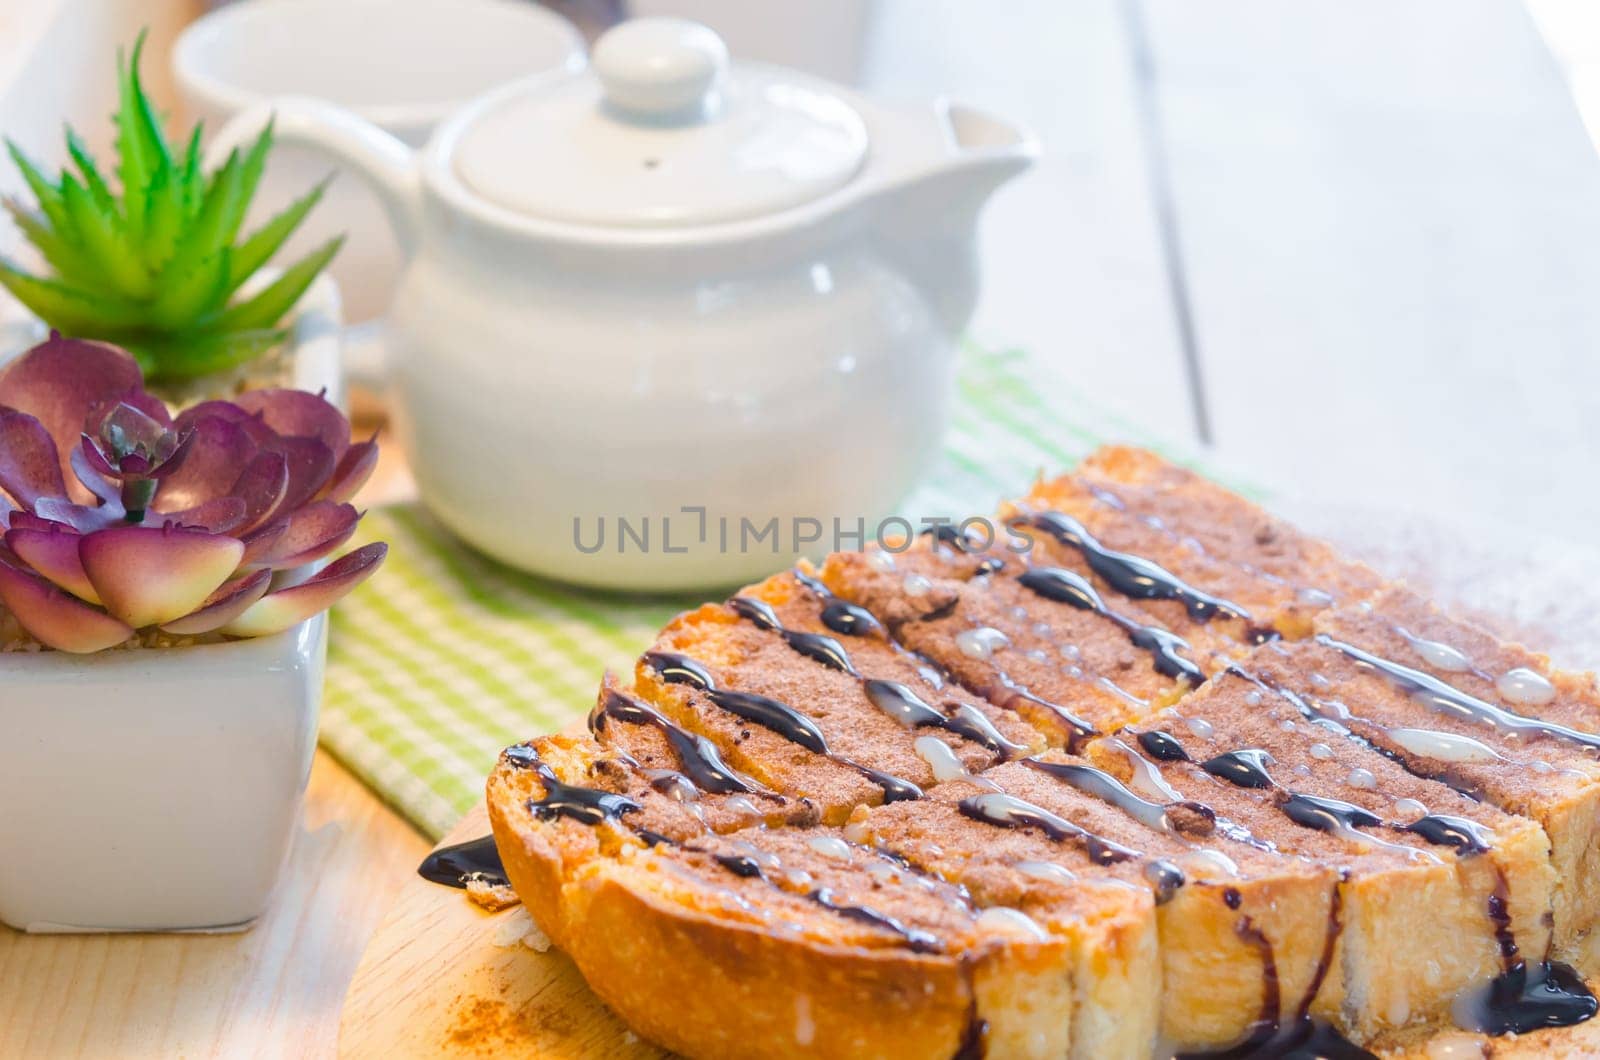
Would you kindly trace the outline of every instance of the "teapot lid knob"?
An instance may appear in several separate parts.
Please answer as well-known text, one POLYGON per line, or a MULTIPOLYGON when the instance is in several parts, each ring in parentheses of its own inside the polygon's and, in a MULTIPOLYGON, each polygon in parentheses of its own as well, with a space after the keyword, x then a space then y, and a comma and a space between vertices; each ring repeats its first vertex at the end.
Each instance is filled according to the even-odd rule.
POLYGON ((606 32, 594 45, 588 72, 560 78, 532 78, 499 91, 468 117, 446 149, 454 171, 466 188, 493 205, 525 217, 565 223, 622 228, 689 228, 766 216, 821 199, 852 181, 865 163, 869 142, 867 125, 850 92, 804 74, 762 64, 731 61, 724 41, 706 26, 679 18, 648 18, 622 23, 606 32))
POLYGON ((703 24, 680 18, 654 17, 626 21, 609 30, 596 41, 591 57, 592 67, 601 82, 606 104, 620 113, 658 125, 697 121, 715 108, 719 87, 729 65, 728 49, 720 36, 703 24))

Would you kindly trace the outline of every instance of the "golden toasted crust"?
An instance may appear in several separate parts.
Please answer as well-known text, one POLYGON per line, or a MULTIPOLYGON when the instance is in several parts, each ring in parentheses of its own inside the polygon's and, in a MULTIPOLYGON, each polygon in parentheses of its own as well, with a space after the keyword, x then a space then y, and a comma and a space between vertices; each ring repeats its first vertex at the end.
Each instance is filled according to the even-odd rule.
POLYGON ((697 912, 687 901, 664 892, 648 868, 610 864, 570 886, 563 897, 570 954, 599 995, 641 1033, 675 1051, 706 1057, 743 1057, 755 1050, 777 1057, 954 1055, 967 1029, 972 991, 956 958, 852 947, 831 947, 809 938, 784 938, 761 926, 733 923, 697 912))
POLYGON ((1095 884, 1080 877, 1096 870, 1092 856, 1061 849, 1048 838, 1026 829, 996 829, 969 819, 954 804, 985 789, 969 784, 945 785, 916 807, 898 804, 859 813, 855 823, 871 842, 902 854, 931 872, 966 885, 980 902, 1022 909, 1038 919, 1044 909, 1087 886, 1128 901, 1137 892, 1153 910, 1159 945, 1159 1029, 1164 1040, 1194 1048, 1224 1047, 1242 1038, 1264 1014, 1291 1023, 1325 974, 1318 970, 1328 958, 1330 911, 1338 873, 1329 867, 1277 860, 1254 850, 1230 846, 1228 860, 1200 859, 1184 840, 1161 838, 1120 824, 1115 812, 1029 769, 1011 765, 992 772, 1006 790, 1111 842, 1144 844, 1143 854, 1166 857, 1188 875, 1188 882, 1167 896, 1144 871, 1148 862, 1130 861, 1098 869, 1112 878, 1095 884), (1034 862, 1063 866, 1081 875, 1068 886, 1052 878, 1019 874, 1013 866, 1034 862), (1258 930, 1270 952, 1280 1000, 1270 1010, 1264 990, 1264 950, 1250 935, 1258 930))
MULTIPOLYGON (((1149 1050, 1159 1033, 1162 978, 1158 928, 1148 896, 1124 889, 1121 893, 1096 895, 1095 912, 1068 919, 1039 915, 1035 917, 1055 931, 1067 933, 1073 940, 1073 1001, 1071 1058, 1088 1058, 1140 1055, 1149 1050)), ((1005 1003, 1003 996, 997 999, 983 998, 986 1012, 1005 1003)))
MULTIPOLYGON (((1093 921, 1078 914, 1079 901, 1027 924, 976 925, 973 937, 960 952, 932 954, 897 948, 834 944, 810 929, 790 931, 769 922, 738 920, 693 878, 676 871, 620 826, 579 827, 568 822, 536 820, 526 802, 542 788, 526 769, 503 761, 488 781, 489 815, 508 876, 538 925, 572 958, 596 992, 636 1030, 669 1048, 696 1056, 748 1056, 752 1050, 783 1057, 953 1056, 968 1036, 982 1035, 992 1056, 1142 1055, 1154 1040, 1157 985, 1155 933, 1148 900, 1125 888, 1093 904, 1093 921)), ((592 759, 577 740, 552 737, 532 744, 544 762, 575 779, 592 759)))
MULTIPOLYGON (((563 837, 567 822, 536 822, 525 807, 531 784, 526 771, 502 762, 488 781, 488 811, 507 874, 537 924, 572 958, 596 992, 636 1030, 671 1049, 698 1056, 746 1056, 754 1045, 774 1056, 888 1056, 899 1044, 925 1055, 954 1052, 965 1030, 971 991, 959 962, 951 957, 856 947, 829 947, 812 938, 779 935, 765 925, 735 922, 696 908, 693 890, 652 869, 651 855, 631 837, 617 839, 638 853, 628 860, 601 858, 598 841, 587 859, 563 837)), ((537 741, 542 758, 559 760, 559 744, 537 741)))
MULTIPOLYGON (((1424 714, 1375 677, 1346 682, 1358 712, 1393 718, 1408 706, 1416 724, 1461 735, 1500 749, 1504 758, 1487 762, 1451 763, 1438 767, 1474 788, 1495 805, 1538 822, 1547 836, 1553 875, 1554 953, 1584 968, 1589 959, 1586 944, 1600 916, 1600 760, 1567 742, 1538 736, 1510 739, 1488 726, 1437 714, 1424 714)), ((1554 690, 1549 703, 1511 707, 1586 732, 1600 733, 1600 700, 1593 675, 1552 670, 1547 657, 1500 641, 1473 625, 1453 619, 1404 587, 1392 587, 1374 596, 1368 608, 1341 608, 1318 617, 1317 630, 1342 642, 1350 642, 1424 672, 1475 697, 1497 700, 1494 684, 1484 676, 1524 668, 1547 677, 1554 690), (1447 644, 1473 662, 1473 670, 1454 672, 1437 670, 1411 643, 1412 639, 1447 644)), ((1331 649, 1297 645, 1299 654, 1324 660, 1319 666, 1330 674, 1352 671, 1348 661, 1336 659, 1331 649)), ((1384 733, 1369 730, 1374 741, 1384 744, 1384 733)))
MULTIPOLYGON (((1217 1048, 1240 1040, 1263 1014, 1291 1024, 1312 991, 1330 978, 1323 972, 1336 878, 1331 871, 1243 881, 1231 887, 1216 884, 1186 887, 1159 910, 1161 956, 1163 969, 1162 1029, 1164 1038, 1196 1048, 1217 1048), (1252 944, 1248 931, 1259 931, 1268 945, 1276 971, 1279 1001, 1275 1011, 1270 1007, 1263 967, 1263 950, 1252 944), (1240 894, 1237 909, 1223 896, 1230 888, 1240 894)), ((1337 1005, 1322 1004, 1316 1012, 1320 1015, 1337 1015, 1337 1005)))

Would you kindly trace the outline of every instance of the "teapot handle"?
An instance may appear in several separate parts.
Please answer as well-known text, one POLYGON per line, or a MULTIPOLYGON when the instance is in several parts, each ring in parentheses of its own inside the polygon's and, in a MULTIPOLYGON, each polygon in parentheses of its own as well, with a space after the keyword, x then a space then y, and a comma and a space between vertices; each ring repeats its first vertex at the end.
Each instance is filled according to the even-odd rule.
POLYGON ((341 107, 311 98, 283 97, 252 106, 229 119, 207 146, 206 163, 209 169, 221 164, 229 152, 254 140, 271 121, 276 142, 308 147, 355 171, 374 191, 386 210, 400 246, 408 256, 413 252, 419 233, 421 206, 421 186, 414 152, 396 137, 341 107))

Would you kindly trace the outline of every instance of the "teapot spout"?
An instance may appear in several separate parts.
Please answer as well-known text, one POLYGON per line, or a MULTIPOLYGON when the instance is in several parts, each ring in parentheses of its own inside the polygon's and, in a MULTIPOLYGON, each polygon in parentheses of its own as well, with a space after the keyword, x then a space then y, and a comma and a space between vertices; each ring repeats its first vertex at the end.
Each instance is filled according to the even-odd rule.
POLYGON ((956 334, 966 327, 975 308, 979 286, 976 248, 977 224, 982 207, 999 187, 1028 168, 1038 156, 1038 142, 1025 128, 965 105, 941 99, 933 105, 941 142, 937 158, 922 171, 887 191, 879 203, 878 227, 883 245, 890 258, 922 291, 948 332, 956 334))

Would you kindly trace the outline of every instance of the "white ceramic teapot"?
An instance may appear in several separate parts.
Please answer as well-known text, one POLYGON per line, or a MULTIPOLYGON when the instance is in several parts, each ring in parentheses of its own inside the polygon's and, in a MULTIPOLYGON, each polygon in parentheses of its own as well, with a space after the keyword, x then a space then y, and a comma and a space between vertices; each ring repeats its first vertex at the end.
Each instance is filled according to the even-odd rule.
POLYGON ((319 147, 372 181, 410 257, 390 314, 389 370, 397 429, 429 509, 468 542, 509 564, 566 581, 620 589, 661 590, 732 584, 773 571, 799 553, 860 544, 927 469, 946 427, 956 341, 976 302, 975 226, 989 193, 1032 161, 1037 145, 1022 129, 951 103, 899 110, 794 71, 729 61, 723 41, 703 25, 667 18, 620 24, 596 43, 589 72, 511 84, 464 107, 417 153, 351 114, 312 100, 280 100, 230 123, 213 152, 244 140, 274 112, 280 139, 319 147))

